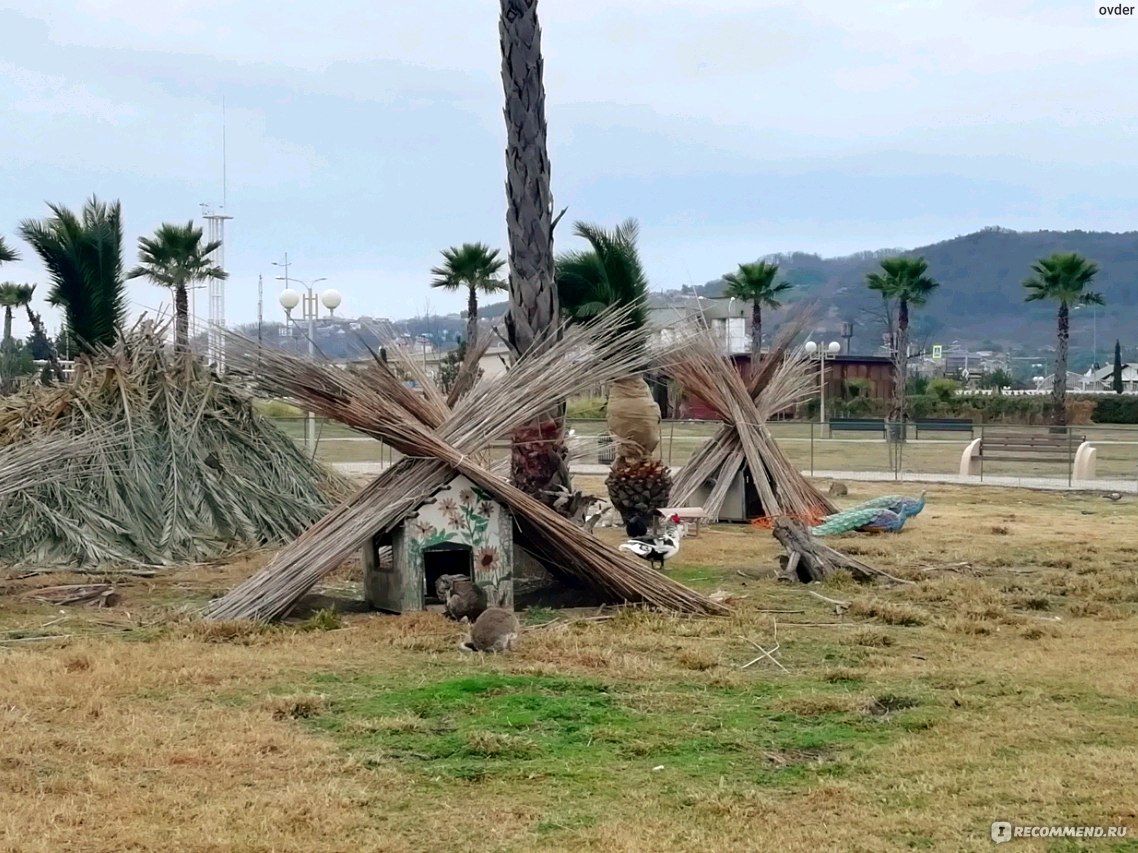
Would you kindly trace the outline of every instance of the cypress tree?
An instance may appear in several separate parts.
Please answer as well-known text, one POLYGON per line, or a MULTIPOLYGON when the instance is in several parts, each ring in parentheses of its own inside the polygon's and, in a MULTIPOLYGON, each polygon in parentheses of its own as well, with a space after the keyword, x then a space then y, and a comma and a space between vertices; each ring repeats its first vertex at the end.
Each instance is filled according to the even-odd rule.
POLYGON ((1114 352, 1114 361, 1112 379, 1112 387, 1115 393, 1119 394, 1123 393, 1122 364, 1120 342, 1116 340, 1114 352))

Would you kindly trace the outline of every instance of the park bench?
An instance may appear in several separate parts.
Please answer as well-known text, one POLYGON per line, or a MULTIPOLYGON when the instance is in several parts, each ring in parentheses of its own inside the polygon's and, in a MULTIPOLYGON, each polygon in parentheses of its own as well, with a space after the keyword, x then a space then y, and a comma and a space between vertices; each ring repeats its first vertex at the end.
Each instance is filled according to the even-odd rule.
POLYGON ((677 515, 688 529, 692 538, 698 537, 701 526, 707 522, 707 514, 703 507, 672 507, 659 509, 666 519, 677 515))
POLYGON ((829 423, 831 432, 836 431, 862 431, 884 433, 885 425, 884 419, 862 418, 830 418, 829 423))
POLYGON ((919 418, 915 420, 916 435, 919 439, 920 430, 940 432, 968 432, 972 436, 974 429, 973 420, 966 418, 919 418))
POLYGON ((962 453, 960 475, 982 475, 984 461, 1017 462, 1070 465, 1072 480, 1092 480, 1095 476, 1095 449, 1081 436, 1050 433, 1010 432, 991 432, 973 440, 962 453))

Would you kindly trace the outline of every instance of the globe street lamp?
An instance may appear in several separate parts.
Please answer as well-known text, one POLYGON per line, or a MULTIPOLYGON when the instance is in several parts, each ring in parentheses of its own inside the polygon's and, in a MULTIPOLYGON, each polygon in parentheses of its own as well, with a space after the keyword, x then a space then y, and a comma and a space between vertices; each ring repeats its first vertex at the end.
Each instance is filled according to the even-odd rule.
POLYGON ((813 341, 807 341, 804 346, 804 350, 811 359, 817 359, 819 363, 820 401, 820 422, 825 425, 825 361, 836 357, 841 349, 840 343, 833 341, 823 348, 813 341))
MULTIPOLYGON (((338 290, 330 289, 319 295, 314 290, 315 285, 328 279, 321 277, 308 282, 288 276, 286 267, 286 274, 275 278, 285 282, 287 288, 280 293, 278 300, 286 314, 286 322, 292 322, 295 328, 295 322, 292 311, 301 305, 301 318, 308 321, 308 358, 315 358, 316 321, 319 315, 319 307, 321 303, 327 308, 332 316, 343 300, 338 290), (288 286, 292 282, 303 285, 305 290, 304 295, 288 286)), ((310 453, 314 453, 316 432, 314 413, 309 411, 305 425, 305 447, 310 453)))

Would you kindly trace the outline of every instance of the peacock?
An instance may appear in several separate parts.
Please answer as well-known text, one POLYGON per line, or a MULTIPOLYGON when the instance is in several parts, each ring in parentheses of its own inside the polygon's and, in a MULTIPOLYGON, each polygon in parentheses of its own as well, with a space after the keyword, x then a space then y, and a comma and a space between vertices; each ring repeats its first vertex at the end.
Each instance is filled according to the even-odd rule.
POLYGON ((887 509, 899 515, 906 520, 919 514, 925 506, 927 490, 921 492, 919 498, 915 499, 899 495, 890 495, 878 497, 862 503, 846 511, 827 517, 825 521, 848 512, 869 509, 887 509))
POLYGON ((860 507, 835 514, 828 517, 820 524, 810 529, 812 534, 819 537, 855 531, 879 533, 884 532, 898 533, 904 525, 905 517, 886 507, 860 507))

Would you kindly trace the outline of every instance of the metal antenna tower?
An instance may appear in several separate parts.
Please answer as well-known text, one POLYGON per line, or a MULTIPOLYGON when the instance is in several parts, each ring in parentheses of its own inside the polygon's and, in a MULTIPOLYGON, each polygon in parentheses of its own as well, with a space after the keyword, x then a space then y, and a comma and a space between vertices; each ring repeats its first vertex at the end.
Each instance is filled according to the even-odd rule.
MULTIPOLYGON (((224 342, 225 316, 225 279, 211 279, 208 284, 208 361, 220 375, 224 371, 225 363, 224 342)), ((222 104, 222 204, 217 211, 202 203, 203 218, 208 224, 207 242, 220 244, 210 256, 213 264, 225 271, 225 222, 233 218, 224 212, 227 199, 227 169, 225 103, 223 98, 222 104)))

